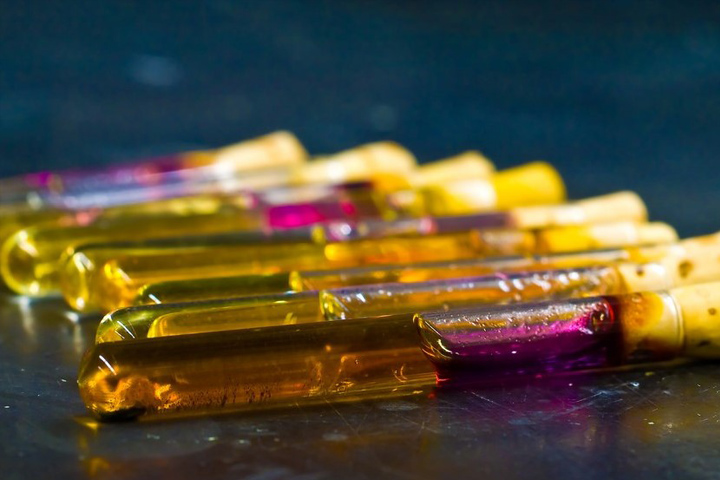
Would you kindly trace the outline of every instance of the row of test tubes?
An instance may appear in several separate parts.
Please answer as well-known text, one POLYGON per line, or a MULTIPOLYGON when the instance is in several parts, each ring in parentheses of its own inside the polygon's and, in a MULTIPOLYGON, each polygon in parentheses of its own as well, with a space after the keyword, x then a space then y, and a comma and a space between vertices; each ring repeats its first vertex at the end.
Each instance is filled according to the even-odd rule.
POLYGON ((450 385, 470 385, 585 370, 602 370, 682 358, 716 358, 719 346, 720 278, 720 234, 680 240, 671 225, 650 221, 641 197, 626 191, 567 202, 562 176, 548 163, 536 161, 497 171, 492 162, 475 150, 419 165, 411 152, 392 141, 363 145, 333 155, 311 158, 292 133, 279 132, 210 151, 188 152, 88 171, 45 172, 0 180, 0 272, 4 287, 21 296, 62 298, 77 312, 103 314, 93 347, 84 356, 78 378, 79 392, 91 413, 103 420, 254 410, 437 393, 450 385))

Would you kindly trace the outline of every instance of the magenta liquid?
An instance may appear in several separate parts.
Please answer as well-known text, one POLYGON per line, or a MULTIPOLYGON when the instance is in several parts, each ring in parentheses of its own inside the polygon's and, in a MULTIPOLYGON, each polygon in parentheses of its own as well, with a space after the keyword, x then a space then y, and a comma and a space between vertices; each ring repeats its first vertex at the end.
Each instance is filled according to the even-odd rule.
POLYGON ((438 367, 440 380, 448 380, 457 375, 470 374, 485 377, 550 373, 618 366, 625 361, 623 349, 623 332, 618 320, 618 309, 609 296, 558 302, 489 307, 467 313, 457 312, 452 315, 441 313, 423 314, 419 324, 423 339, 423 349, 438 367))

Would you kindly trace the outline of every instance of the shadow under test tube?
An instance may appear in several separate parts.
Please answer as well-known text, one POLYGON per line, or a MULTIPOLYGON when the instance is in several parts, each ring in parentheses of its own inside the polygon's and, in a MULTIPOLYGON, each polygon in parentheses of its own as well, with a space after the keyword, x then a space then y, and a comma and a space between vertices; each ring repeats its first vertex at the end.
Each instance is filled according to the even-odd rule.
POLYGON ((621 223, 530 231, 504 230, 487 230, 423 237, 385 238, 333 243, 322 245, 297 243, 290 248, 278 245, 229 245, 209 248, 125 249, 109 249, 85 247, 78 248, 66 261, 62 279, 63 294, 73 308, 86 311, 98 309, 108 311, 131 305, 140 290, 147 284, 161 281, 210 277, 220 274, 244 274, 280 272, 295 269, 351 267, 361 264, 381 264, 463 259, 512 254, 556 252, 648 243, 668 243, 677 239, 675 232, 665 224, 646 224, 621 223))

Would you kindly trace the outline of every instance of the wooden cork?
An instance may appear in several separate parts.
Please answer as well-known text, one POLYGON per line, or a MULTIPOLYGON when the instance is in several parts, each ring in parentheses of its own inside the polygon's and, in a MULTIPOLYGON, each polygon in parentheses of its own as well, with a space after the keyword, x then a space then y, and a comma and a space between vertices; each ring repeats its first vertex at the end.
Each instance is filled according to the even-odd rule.
POLYGON ((683 326, 676 303, 671 295, 665 292, 640 292, 631 294, 614 297, 616 314, 622 325, 623 339, 623 355, 626 363, 630 363, 673 358, 681 354, 683 347, 683 326))
POLYGON ((215 164, 227 168, 228 172, 279 167, 290 167, 303 164, 307 160, 308 154, 298 139, 291 132, 279 131, 254 139, 227 146, 214 151, 215 164))
POLYGON ((566 197, 566 190, 561 176, 553 166, 545 162, 537 161, 498 172, 492 179, 493 186, 496 193, 496 208, 502 210, 517 206, 528 205, 553 204, 564 201, 566 197))
POLYGON ((375 180, 383 176, 391 177, 398 176, 406 183, 405 177, 415 171, 417 167, 415 157, 405 148, 394 142, 378 142, 360 146, 331 156, 318 158, 297 169, 293 175, 293 182, 298 183, 340 183, 367 180, 375 180))
POLYGON ((492 184, 488 180, 471 178, 451 181, 441 184, 432 184, 421 189, 420 193, 423 200, 422 203, 428 214, 436 216, 451 215, 461 215, 481 212, 495 209, 497 202, 496 194, 492 184))
POLYGON ((634 245, 640 245, 670 243, 677 240, 677 235, 674 229, 668 225, 660 222, 645 223, 622 222, 574 226, 538 230, 538 252, 547 253, 619 247, 634 245))
POLYGON ((663 264, 659 262, 655 263, 645 263, 623 262, 614 266, 620 277, 620 288, 618 293, 628 293, 655 290, 666 290, 676 286, 673 276, 663 264))
POLYGON ((410 178, 410 183, 413 188, 420 188, 435 184, 441 184, 458 180, 467 179, 488 179, 494 174, 495 170, 493 163, 479 152, 475 151, 468 151, 458 155, 419 166, 410 178))
POLYGON ((444 183, 433 183, 420 190, 429 215, 461 215, 493 210, 505 210, 512 207, 527 205, 554 204, 563 201, 565 197, 565 189, 561 178, 553 167, 543 162, 534 162, 496 173, 490 180, 465 177, 444 183))
POLYGON ((715 282, 675 288, 670 291, 679 309, 684 329, 684 351, 687 356, 699 358, 715 359, 720 358, 720 282, 715 282))
POLYGON ((550 205, 519 207, 513 208, 510 212, 517 228, 536 228, 550 226, 560 226, 622 221, 642 222, 647 220, 647 212, 644 202, 635 192, 624 191, 567 203, 562 205, 550 205))

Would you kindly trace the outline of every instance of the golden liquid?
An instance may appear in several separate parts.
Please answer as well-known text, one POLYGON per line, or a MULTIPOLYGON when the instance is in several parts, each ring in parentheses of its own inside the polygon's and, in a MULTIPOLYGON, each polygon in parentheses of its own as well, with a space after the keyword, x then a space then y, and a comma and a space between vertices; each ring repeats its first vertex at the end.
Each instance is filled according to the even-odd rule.
POLYGON ((513 275, 502 274, 479 277, 406 284, 382 284, 308 292, 268 295, 188 303, 156 305, 121 309, 108 314, 101 322, 96 335, 96 342, 120 341, 131 339, 180 335, 301 323, 341 320, 437 310, 449 310, 479 304, 504 304, 516 302, 625 292, 624 285, 614 267, 596 267, 584 269, 529 272, 513 275))
POLYGON ((230 277, 214 277, 202 279, 190 280, 168 281, 148 284, 141 289, 133 300, 133 305, 147 305, 220 299, 249 295, 257 295, 286 292, 297 289, 291 288, 290 273, 283 273, 274 274, 243 275, 230 277))
POLYGON ((155 414, 196 414, 227 411, 253 411, 272 408, 290 408, 330 403, 389 398, 429 392, 435 382, 434 368, 420 350, 418 337, 410 315, 333 323, 318 323, 142 340, 98 344, 86 353, 80 368, 78 383, 81 395, 88 409, 100 419, 115 420, 155 414))
POLYGON ((230 230, 260 228, 261 222, 260 214, 250 211, 230 208, 219 213, 181 215, 169 214, 147 215, 133 215, 114 218, 103 218, 88 225, 63 226, 55 225, 41 225, 24 229, 17 232, 4 243, 0 257, 2 276, 7 285, 17 293, 34 296, 44 296, 60 293, 60 271, 62 254, 67 248, 89 243, 195 234, 224 232, 230 230))
POLYGON ((324 320, 317 292, 305 292, 301 293, 266 295, 211 301, 177 304, 170 304, 123 308, 106 315, 99 324, 96 334, 97 343, 218 331, 316 322, 324 320))
MULTIPOLYGON (((381 264, 439 260, 475 257, 489 248, 478 241, 476 234, 464 233, 430 237, 388 238, 364 240, 321 245, 306 243, 263 245, 232 244, 220 246, 183 248, 115 250, 98 247, 79 248, 65 263, 62 286, 63 294, 70 305, 79 310, 99 310, 108 311, 131 305, 140 290, 146 285, 163 281, 197 278, 206 278, 228 275, 263 274, 285 272, 296 269, 352 267, 361 264, 381 264)), ((524 245, 514 247, 525 249, 524 245)))
POLYGON ((320 295, 321 309, 326 319, 331 320, 376 316, 414 311, 447 310, 479 304, 500 304, 575 296, 596 295, 621 292, 622 284, 614 267, 597 267, 586 269, 544 271, 513 275, 505 273, 480 277, 457 279, 449 281, 434 281, 412 284, 391 284, 344 288, 322 291, 320 295))
POLYGON ((519 256, 488 258, 459 261, 380 265, 329 270, 296 270, 274 274, 241 275, 170 281, 146 284, 132 301, 132 305, 148 305, 208 300, 292 291, 307 291, 381 283, 407 283, 452 278, 479 276, 501 271, 511 272, 557 268, 572 268, 603 264, 629 259, 637 255, 625 249, 613 249, 572 253, 554 254, 543 256, 519 256))
MULTIPOLYGON (((553 243, 546 241, 548 234, 557 230, 522 231, 496 229, 421 237, 381 238, 327 244, 259 245, 235 244, 185 247, 148 249, 113 249, 100 246, 80 248, 65 262, 62 278, 62 292, 69 304, 81 311, 108 311, 132 305, 145 287, 153 283, 234 275, 269 274, 298 270, 347 268, 356 266, 471 259, 490 256, 552 252, 553 243)), ((578 229, 573 229, 574 243, 569 240, 562 242, 563 250, 574 244, 576 250, 584 250, 592 239, 585 235, 575 235, 578 229)))

